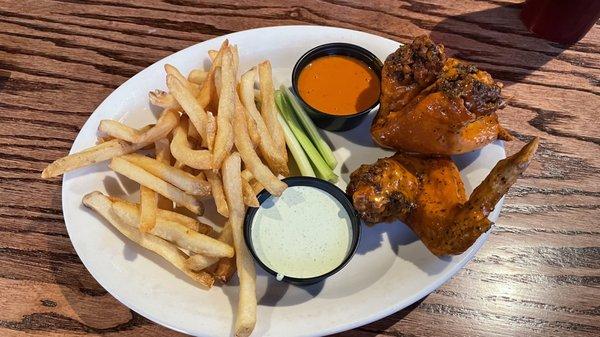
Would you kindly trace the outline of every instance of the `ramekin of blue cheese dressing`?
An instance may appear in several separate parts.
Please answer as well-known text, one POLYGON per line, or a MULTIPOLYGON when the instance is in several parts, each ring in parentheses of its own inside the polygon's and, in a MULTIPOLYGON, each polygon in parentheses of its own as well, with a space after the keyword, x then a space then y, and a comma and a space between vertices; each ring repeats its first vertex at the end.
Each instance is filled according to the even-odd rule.
POLYGON ((254 251, 259 260, 269 268, 277 273, 277 279, 282 280, 284 276, 296 278, 309 278, 323 275, 337 268, 346 258, 351 248, 353 237, 352 222, 349 215, 341 203, 333 196, 327 192, 316 187, 300 186, 289 186, 280 197, 271 196, 263 202, 256 212, 252 223, 251 238, 254 251))

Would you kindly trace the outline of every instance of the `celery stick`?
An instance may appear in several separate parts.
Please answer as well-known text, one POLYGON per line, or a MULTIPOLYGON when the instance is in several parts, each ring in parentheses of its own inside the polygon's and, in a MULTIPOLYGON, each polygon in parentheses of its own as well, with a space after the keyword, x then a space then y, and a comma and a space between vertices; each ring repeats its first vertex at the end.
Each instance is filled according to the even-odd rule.
POLYGON ((275 93, 275 102, 282 116, 297 140, 301 145, 310 159, 319 177, 332 182, 337 181, 338 177, 331 169, 307 136, 293 114, 291 106, 289 105, 282 92, 278 90, 275 93))
POLYGON ((306 131, 309 137, 315 145, 318 150, 331 169, 334 169, 337 165, 337 161, 332 151, 326 141, 321 136, 315 125, 299 103, 297 99, 288 88, 282 85, 281 90, 285 95, 293 110, 296 116, 306 131))
POLYGON ((279 121, 282 126, 286 142, 289 149, 296 162, 302 176, 307 176, 316 177, 315 173, 308 158, 305 153, 301 145, 295 137, 286 122, 280 114, 277 115, 279 121))

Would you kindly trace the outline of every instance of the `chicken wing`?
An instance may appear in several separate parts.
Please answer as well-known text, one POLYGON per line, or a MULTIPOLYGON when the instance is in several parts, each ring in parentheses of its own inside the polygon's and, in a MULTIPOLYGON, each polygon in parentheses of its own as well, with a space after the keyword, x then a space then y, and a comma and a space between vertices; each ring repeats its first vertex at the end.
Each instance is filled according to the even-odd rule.
POLYGON ((443 45, 437 45, 426 36, 417 37, 411 44, 404 45, 386 59, 382 72, 382 92, 380 109, 371 127, 371 133, 375 142, 381 146, 407 152, 437 155, 449 155, 465 153, 482 147, 498 138, 508 140, 513 138, 500 125, 495 111, 505 106, 501 94, 502 85, 494 81, 488 73, 480 70, 474 65, 452 58, 446 59, 443 45))
POLYGON ((536 137, 517 153, 498 162, 487 177, 473 192, 469 198, 467 198, 458 168, 449 157, 429 157, 400 153, 388 158, 380 159, 374 164, 362 166, 351 174, 347 192, 351 196, 354 206, 365 221, 372 223, 385 222, 398 219, 406 223, 434 255, 460 254, 473 244, 478 237, 489 229, 491 224, 487 217, 499 200, 527 167, 537 148, 539 141, 536 137))

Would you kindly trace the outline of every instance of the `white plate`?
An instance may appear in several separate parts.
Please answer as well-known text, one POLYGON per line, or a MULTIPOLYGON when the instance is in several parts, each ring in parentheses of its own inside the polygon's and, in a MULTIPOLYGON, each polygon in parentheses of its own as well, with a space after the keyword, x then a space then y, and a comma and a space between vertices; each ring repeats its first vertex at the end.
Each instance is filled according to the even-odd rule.
MULTIPOLYGON (((387 316, 417 301, 444 283, 472 258, 487 238, 486 233, 463 255, 440 259, 431 254, 402 222, 365 228, 356 255, 344 269, 320 284, 302 288, 278 282, 257 267, 258 322, 253 336, 308 336, 329 334, 357 327, 387 316)), ((62 192, 64 218, 70 238, 81 260, 96 280, 111 294, 125 305, 151 320, 178 331, 201 336, 230 336, 237 299, 237 279, 232 280, 230 285, 205 291, 196 287, 180 272, 153 254, 137 247, 80 204, 84 195, 95 190, 116 194, 137 191, 137 185, 108 171, 106 163, 65 174, 62 192)), ((148 104, 148 91, 158 88, 165 89, 163 65, 167 63, 177 66, 183 73, 208 62, 207 51, 218 47, 226 37, 239 47, 242 72, 264 59, 271 59, 276 83, 290 84, 292 66, 303 53, 318 45, 331 42, 349 42, 365 47, 383 60, 398 47, 398 43, 375 35, 345 29, 310 26, 283 26, 243 31, 194 45, 155 63, 120 86, 95 110, 75 140, 71 152, 77 152, 95 144, 98 121, 109 118, 123 120, 131 125, 140 126, 155 120, 157 110, 148 104)), ((335 154, 341 164, 337 170, 341 175, 340 187, 345 188, 350 172, 363 163, 370 163, 390 153, 373 146, 368 130, 370 117, 361 126, 344 133, 325 133, 335 148, 335 154)), ((468 194, 505 154, 502 143, 498 142, 476 152, 456 157, 468 194)), ((497 219, 500 207, 490 217, 492 221, 497 219)))

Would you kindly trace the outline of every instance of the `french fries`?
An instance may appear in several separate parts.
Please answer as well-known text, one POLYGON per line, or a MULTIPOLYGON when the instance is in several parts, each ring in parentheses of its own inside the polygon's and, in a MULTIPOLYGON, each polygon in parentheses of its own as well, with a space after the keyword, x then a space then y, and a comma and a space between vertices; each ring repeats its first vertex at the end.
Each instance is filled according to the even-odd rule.
POLYGON ((191 141, 192 148, 194 148, 201 139, 201 138, 198 132, 192 123, 188 123, 188 127, 187 132, 188 140, 192 140, 191 141))
POLYGON ((172 94, 179 103, 202 138, 206 140, 207 116, 203 108, 198 102, 193 94, 185 84, 175 77, 171 75, 167 75, 167 85, 172 94))
MULTIPOLYGON (((151 229, 150 233, 173 243, 182 248, 198 254, 214 257, 232 257, 234 253, 233 249, 230 245, 194 231, 177 222, 168 220, 163 217, 156 218, 156 225, 151 229)), ((140 213, 137 209, 133 209, 129 207, 122 207, 123 203, 115 203, 112 204, 113 212, 128 225, 137 228, 139 223, 140 213)))
MULTIPOLYGON (((280 124, 278 118, 278 114, 274 99, 274 87, 272 79, 272 71, 270 61, 262 61, 258 66, 260 89, 261 113, 270 134, 277 149, 278 156, 283 159, 286 164, 287 162, 287 152, 283 128, 280 124)), ((284 170, 277 173, 288 175, 287 166, 283 166, 278 169, 284 170)))
POLYGON ((268 167, 264 165, 256 153, 247 131, 245 116, 238 110, 234 116, 234 120, 235 130, 234 134, 236 147, 248 170, 251 171, 255 179, 265 186, 265 187, 272 195, 279 196, 287 186, 287 185, 281 181, 270 171, 268 167))
POLYGON ((229 217, 229 212, 223 189, 223 187, 220 175, 210 170, 204 172, 209 183, 211 187, 211 191, 218 213, 225 217, 229 217))
POLYGON ((167 74, 167 75, 171 75, 176 78, 183 84, 187 87, 194 96, 198 95, 200 91, 200 87, 198 85, 187 80, 186 77, 182 75, 177 68, 169 64, 165 64, 164 68, 167 74))
POLYGON ((223 55, 221 73, 221 84, 218 109, 217 122, 217 130, 213 152, 213 167, 220 167, 223 160, 227 157, 233 146, 233 137, 232 122, 235 109, 235 77, 232 60, 231 52, 228 51, 223 55))
POLYGON ((180 270, 203 287, 210 288, 214 282, 214 277, 204 271, 195 272, 186 267, 187 255, 174 245, 162 239, 150 234, 144 234, 134 227, 126 225, 123 221, 112 212, 112 203, 110 199, 101 193, 96 191, 86 195, 83 199, 83 204, 89 208, 94 210, 104 218, 115 228, 125 236, 132 241, 143 247, 156 253, 180 270))
POLYGON ((214 143, 216 135, 217 124, 216 119, 213 114, 209 111, 207 113, 207 128, 206 132, 207 134, 206 139, 203 139, 203 145, 206 144, 206 146, 210 149, 214 148, 214 143))
POLYGON ((203 170, 208 169, 212 169, 213 167, 212 154, 207 150, 193 150, 187 138, 187 128, 185 123, 180 123, 180 125, 175 129, 171 143, 170 148, 172 155, 181 163, 194 168, 203 170))
POLYGON ((156 106, 161 107, 165 109, 175 109, 177 110, 181 108, 179 104, 173 96, 162 90, 157 89, 148 93, 150 103, 156 106))
POLYGON ((254 178, 252 174, 249 170, 245 169, 241 172, 241 174, 242 178, 249 182, 253 180, 254 178))
MULTIPOLYGON (((220 261, 218 258, 210 257, 204 255, 198 254, 190 256, 186 262, 186 266, 191 270, 200 271, 205 269, 220 261)), ((219 235, 218 240, 225 243, 229 245, 233 245, 233 239, 231 226, 229 222, 224 225, 222 232, 219 235)), ((216 270, 215 272, 215 278, 220 278, 216 270)), ((233 259, 231 258, 223 258, 220 260, 227 259, 233 259)))
MULTIPOLYGON (((214 236, 214 231, 212 227, 206 224, 202 223, 197 220, 187 216, 172 211, 161 209, 157 209, 157 217, 166 220, 179 223, 187 228, 197 232, 203 234, 210 236, 214 236)), ((129 212, 139 212, 141 206, 138 204, 132 203, 122 199, 112 197, 111 200, 114 204, 121 208, 127 208, 129 212)))
POLYGON ((113 139, 87 149, 81 152, 69 155, 58 159, 46 167, 41 174, 42 178, 50 178, 58 176, 66 172, 83 167, 111 159, 112 158, 121 155, 127 154, 138 150, 147 145, 146 143, 132 144, 119 139, 113 139))
POLYGON ((208 77, 208 72, 205 71, 200 69, 193 69, 189 74, 187 80, 190 82, 200 85, 204 84, 204 83, 208 77))
POLYGON ((264 187, 260 182, 256 181, 253 181, 251 184, 251 185, 253 189, 255 194, 259 194, 263 189, 264 191, 264 187))
POLYGON ((241 160, 238 153, 233 153, 225 160, 222 170, 224 188, 230 212, 229 222, 232 228, 233 239, 236 255, 236 265, 240 282, 239 290, 238 311, 234 326, 235 336, 249 336, 254 328, 256 321, 256 309, 257 305, 256 292, 256 276, 254 263, 244 242, 242 228, 245 211, 245 207, 242 198, 241 160))
POLYGON ((234 274, 236 270, 236 261, 235 257, 231 258, 221 258, 218 263, 216 269, 213 274, 216 279, 223 283, 227 283, 234 274))
POLYGON ((207 182, 196 177, 180 169, 173 167, 155 159, 137 153, 122 156, 120 157, 140 167, 159 178, 171 184, 189 194, 202 197, 210 194, 210 186, 207 182))
POLYGON ((155 126, 137 135, 139 136, 134 143, 129 142, 119 139, 113 139, 87 149, 81 152, 77 153, 58 159, 49 165, 42 173, 42 178, 51 178, 72 170, 90 165, 107 160, 120 155, 128 154, 141 149, 153 143, 154 141, 165 137, 177 123, 179 119, 179 114, 171 110, 166 110, 161 117, 155 126))
MULTIPOLYGON (((231 258, 221 258, 219 261, 213 274, 216 279, 223 283, 227 283, 230 278, 232 277, 236 270, 236 262, 235 257, 231 258)), ((233 245, 233 235, 231 225, 228 221, 224 227, 219 239, 226 243, 233 245)))
POLYGON ((201 105, 206 109, 211 111, 215 111, 219 100, 218 95, 214 81, 214 76, 216 68, 221 66, 221 62, 223 54, 228 50, 229 44, 228 40, 224 40, 219 50, 213 59, 211 57, 212 63, 207 76, 207 80, 205 81, 197 98, 201 105))
POLYGON ((185 207, 196 214, 201 214, 203 211, 203 206, 197 199, 165 181, 157 177, 140 167, 120 157, 114 157, 109 166, 112 170, 125 176, 128 178, 148 187, 158 193, 168 198, 176 203, 185 207))
POLYGON ((158 194, 146 186, 140 185, 140 207, 141 211, 139 228, 141 232, 146 233, 152 231, 156 224, 157 213, 158 203, 158 194))
MULTIPOLYGON (((160 161, 170 166, 171 161, 170 144, 169 140, 167 138, 163 138, 156 141, 155 144, 155 154, 156 160, 160 161)), ((158 207, 165 210, 171 210, 173 207, 173 202, 163 196, 158 195, 158 207)))
POLYGON ((252 207, 257 207, 259 206, 259 202, 253 189, 249 182, 246 179, 242 178, 242 182, 243 200, 245 205, 252 207))
MULTIPOLYGON (((254 84, 256 77, 256 69, 252 69, 242 75, 240 85, 240 98, 245 108, 245 112, 252 120, 256 129, 256 131, 260 136, 258 143, 258 147, 262 156, 266 161, 268 166, 276 173, 285 172, 287 171, 287 159, 280 156, 280 152, 273 138, 273 136, 267 127, 266 124, 256 106, 254 98, 254 84)), ((252 128, 248 127, 249 131, 252 128)))
POLYGON ((209 50, 208 53, 209 58, 214 62, 215 59, 218 53, 218 51, 216 50, 209 50))
POLYGON ((105 134, 115 138, 124 140, 134 144, 141 143, 151 143, 158 139, 163 138, 176 126, 179 120, 179 113, 171 109, 165 109, 155 125, 143 132, 141 132, 116 121, 110 120, 104 120, 100 122, 99 131, 105 134))
POLYGON ((234 327, 236 336, 249 336, 255 326, 257 306, 254 263, 243 240, 242 225, 247 207, 259 207, 257 193, 265 187, 272 195, 279 196, 287 186, 277 175, 288 175, 287 154, 274 100, 274 91, 270 62, 263 62, 238 78, 240 63, 237 47, 225 40, 218 51, 209 52, 212 63, 209 69, 196 68, 185 76, 174 65, 165 64, 167 92, 157 89, 149 93, 150 102, 165 109, 156 123, 139 129, 113 120, 102 120, 98 129, 102 143, 75 154, 56 160, 42 172, 42 178, 50 178, 71 170, 107 160, 112 170, 140 184, 140 203, 134 203, 98 192, 93 192, 83 197, 83 204, 94 210, 127 238, 139 245, 157 253, 203 287, 211 287, 216 279, 225 284, 237 270, 240 280, 238 309, 234 327), (229 219, 221 232, 195 218, 204 212, 204 204, 198 199, 209 197, 214 201, 217 213, 229 219), (258 93, 253 87, 258 76, 260 87, 258 93))

